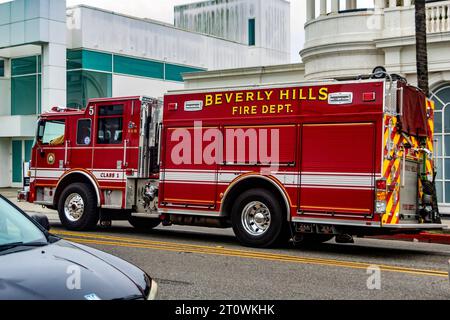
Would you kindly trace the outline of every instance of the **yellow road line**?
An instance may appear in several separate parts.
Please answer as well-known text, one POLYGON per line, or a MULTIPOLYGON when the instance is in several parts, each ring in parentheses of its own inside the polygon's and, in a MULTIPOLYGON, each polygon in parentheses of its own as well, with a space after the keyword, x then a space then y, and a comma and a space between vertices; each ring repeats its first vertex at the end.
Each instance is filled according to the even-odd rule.
POLYGON ((62 231, 53 232, 54 234, 66 235, 65 239, 76 242, 92 244, 149 249, 176 252, 188 252, 192 253, 216 255, 255 259, 273 261, 297 263, 321 265, 359 269, 366 269, 370 266, 377 265, 381 270, 386 271, 420 275, 443 277, 448 277, 448 273, 444 271, 410 268, 388 265, 379 265, 375 263, 366 263, 328 259, 303 257, 278 254, 273 254, 265 252, 249 251, 185 244, 181 244, 170 242, 163 242, 140 239, 88 234, 62 231))

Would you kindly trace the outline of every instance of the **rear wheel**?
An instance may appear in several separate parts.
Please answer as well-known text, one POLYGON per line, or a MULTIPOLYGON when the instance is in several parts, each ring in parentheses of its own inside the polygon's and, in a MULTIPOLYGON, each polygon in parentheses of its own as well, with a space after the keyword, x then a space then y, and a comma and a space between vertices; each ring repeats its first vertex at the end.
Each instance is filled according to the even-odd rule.
POLYGON ((75 183, 66 187, 62 193, 60 199, 59 198, 58 211, 59 217, 62 223, 67 229, 79 231, 93 229, 97 225, 99 218, 99 212, 97 206, 97 200, 94 192, 91 187, 83 183, 75 183))
POLYGON ((158 226, 161 222, 159 219, 157 219, 136 217, 131 216, 128 220, 131 225, 136 229, 140 231, 147 231, 152 229, 158 226))
POLYGON ((241 194, 236 200, 233 206, 231 215, 232 225, 235 234, 239 241, 245 246, 258 247, 268 247, 280 243, 288 238, 288 225, 283 213, 282 207, 277 199, 268 191, 264 189, 251 189, 241 194))

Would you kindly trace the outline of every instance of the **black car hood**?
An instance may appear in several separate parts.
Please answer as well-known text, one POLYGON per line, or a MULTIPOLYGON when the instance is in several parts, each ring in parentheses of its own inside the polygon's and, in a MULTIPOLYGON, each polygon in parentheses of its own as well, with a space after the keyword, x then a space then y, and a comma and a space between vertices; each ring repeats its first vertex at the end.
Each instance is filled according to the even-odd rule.
POLYGON ((12 299, 17 300, 39 299, 52 300, 125 299, 133 297, 138 298, 143 298, 143 289, 145 289, 145 274, 139 269, 124 261, 100 251, 61 240, 46 246, 23 251, 0 255, 0 300, 12 299))

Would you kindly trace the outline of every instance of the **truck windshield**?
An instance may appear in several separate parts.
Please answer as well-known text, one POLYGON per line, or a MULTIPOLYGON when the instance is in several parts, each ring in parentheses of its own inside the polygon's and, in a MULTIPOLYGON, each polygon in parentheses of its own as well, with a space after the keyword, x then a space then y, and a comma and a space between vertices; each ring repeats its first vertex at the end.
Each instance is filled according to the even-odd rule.
POLYGON ((47 240, 45 234, 35 225, 19 211, 1 197, 0 200, 0 248, 18 244, 26 246, 30 244, 47 244, 47 240))
POLYGON ((61 145, 64 143, 65 127, 65 120, 47 120, 39 122, 37 137, 37 141, 44 145, 61 145))

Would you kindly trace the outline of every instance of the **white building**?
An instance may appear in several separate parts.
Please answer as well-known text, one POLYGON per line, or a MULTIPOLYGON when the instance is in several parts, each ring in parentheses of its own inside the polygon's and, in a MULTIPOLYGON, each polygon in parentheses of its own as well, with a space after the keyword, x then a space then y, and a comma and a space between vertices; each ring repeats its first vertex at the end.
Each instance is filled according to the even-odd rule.
MULTIPOLYGON (((249 68, 230 70, 220 70, 185 75, 186 88, 217 87, 233 84, 265 84, 307 80, 352 77, 361 74, 369 74, 375 66, 384 65, 390 73, 402 74, 412 84, 417 84, 416 67, 415 34, 415 9, 411 0, 375 0, 370 8, 358 8, 356 0, 305 0, 307 19, 305 26, 305 41, 304 48, 300 53, 303 62, 300 64, 262 68, 249 68)), ((437 189, 442 212, 450 214, 450 1, 434 1, 427 2, 427 20, 430 87, 432 92, 432 99, 436 102, 437 114, 435 125, 436 130, 438 166, 437 189)))
POLYGON ((260 60, 257 64, 264 65, 278 64, 280 60, 289 63, 290 51, 290 3, 285 0, 210 0, 175 7, 175 26, 192 31, 216 36, 250 46, 260 60))
MULTIPOLYGON (((22 162, 29 160, 37 115, 55 105, 82 108, 89 98, 138 95, 160 97, 169 90, 183 88, 182 73, 186 72, 254 66, 265 64, 280 64, 289 62, 289 55, 276 54, 269 48, 235 41, 214 35, 184 30, 169 24, 147 19, 142 19, 86 6, 66 7, 66 0, 15 0, 0 5, 0 187, 20 186, 22 179, 22 162)), ((289 9, 284 0, 273 0, 283 4, 285 18, 289 20, 289 9)), ((255 29, 254 37, 260 41, 260 29, 255 29)), ((263 17, 256 13, 253 17, 261 22, 263 17)))

